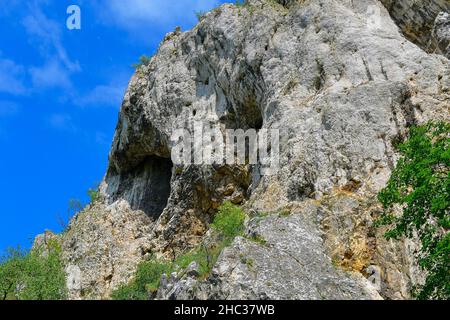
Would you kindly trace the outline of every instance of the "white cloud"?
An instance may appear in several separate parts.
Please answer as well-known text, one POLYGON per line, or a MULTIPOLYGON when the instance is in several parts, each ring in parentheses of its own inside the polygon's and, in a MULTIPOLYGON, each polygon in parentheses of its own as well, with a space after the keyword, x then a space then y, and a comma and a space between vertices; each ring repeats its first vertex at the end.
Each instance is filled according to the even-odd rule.
POLYGON ((209 10, 219 5, 221 1, 215 0, 194 0, 190 1, 184 0, 168 0, 164 1, 156 0, 130 0, 126 1, 120 0, 110 0, 106 1, 100 1, 104 13, 103 20, 116 25, 128 31, 135 32, 143 32, 150 35, 152 28, 162 28, 168 31, 176 25, 182 23, 195 23, 195 18, 194 11, 204 11, 209 10))
POLYGON ((56 57, 67 70, 71 72, 77 72, 81 70, 78 62, 72 62, 69 57, 67 52, 63 46, 61 38, 62 30, 65 26, 65 23, 57 22, 48 18, 42 11, 38 5, 35 3, 29 6, 29 13, 23 20, 23 24, 26 30, 32 41, 36 42, 42 56, 47 59, 52 59, 56 57))
POLYGON ((40 90, 50 88, 72 89, 71 74, 81 71, 78 61, 73 62, 70 58, 62 43, 62 31, 65 26, 65 23, 58 22, 51 19, 46 16, 41 9, 42 4, 46 1, 35 1, 30 3, 25 17, 23 18, 22 23, 29 37, 30 43, 36 47, 44 61, 42 66, 33 66, 29 68, 29 72, 33 89, 40 90))
POLYGON ((53 128, 64 131, 76 132, 77 130, 76 126, 73 124, 71 116, 67 114, 52 114, 47 120, 47 121, 53 128))
POLYGON ((25 67, 5 58, 3 60, 0 52, 0 92, 3 92, 16 95, 28 94, 34 91, 50 88, 56 88, 69 89, 73 88, 71 81, 71 75, 82 70, 81 69, 78 62, 73 62, 70 58, 62 43, 62 32, 66 24, 51 19, 46 16, 42 10, 43 6, 50 2, 47 0, 37 0, 29 1, 17 0, 12 2, 12 6, 9 11, 4 10, 0 12, 0 16, 9 14, 11 10, 18 16, 23 16, 17 10, 21 9, 24 18, 19 18, 27 34, 30 44, 37 49, 42 60, 42 64, 31 66, 29 65, 25 67))
POLYGON ((83 97, 74 102, 81 106, 110 106, 114 107, 119 108, 124 95, 126 85, 117 84, 117 85, 112 84, 108 85, 101 85, 94 88, 93 90, 83 97))
POLYGON ((29 70, 34 88, 40 89, 51 88, 65 88, 67 89, 73 87, 70 78, 70 72, 65 68, 61 66, 59 62, 55 61, 51 61, 40 67, 33 67, 29 70))
MULTIPOLYGON (((89 132, 78 126, 74 124, 72 117, 66 113, 55 113, 45 118, 46 123, 52 128, 61 132, 72 134, 78 136, 79 138, 89 142, 90 143, 95 143, 102 146, 105 146, 111 143, 110 139, 104 132, 100 131, 89 132)), ((1 126, 0 128, 0 135, 1 133, 1 126)))
POLYGON ((0 59, 0 92, 2 92, 17 95, 24 94, 26 91, 23 81, 25 74, 25 68, 22 66, 15 63, 14 61, 6 59, 0 59))

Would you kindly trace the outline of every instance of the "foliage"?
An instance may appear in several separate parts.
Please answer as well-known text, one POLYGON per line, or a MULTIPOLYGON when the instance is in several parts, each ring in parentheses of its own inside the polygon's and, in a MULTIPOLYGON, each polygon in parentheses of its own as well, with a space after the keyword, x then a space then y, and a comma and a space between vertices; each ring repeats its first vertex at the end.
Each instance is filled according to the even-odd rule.
POLYGON ((249 4, 248 3, 246 0, 245 0, 236 0, 235 2, 235 6, 238 7, 243 7, 249 4))
POLYGON ((417 235, 421 242, 421 248, 417 256, 420 267, 427 271, 427 277, 425 282, 422 286, 415 288, 414 293, 418 299, 450 299, 450 240, 449 236, 450 218, 449 208, 450 204, 450 152, 449 148, 450 124, 441 122, 437 123, 431 122, 425 125, 411 128, 409 138, 397 147, 403 156, 399 161, 391 176, 386 188, 379 193, 379 199, 386 210, 377 223, 379 225, 386 225, 391 227, 384 236, 389 239, 398 239, 404 236, 411 238, 417 235), (400 207, 402 212, 399 216, 392 213, 392 209, 396 207, 400 207))
POLYGON ((90 203, 92 204, 96 202, 100 199, 100 194, 98 184, 97 186, 92 188, 88 189, 87 194, 88 195, 90 199, 90 203))
POLYGON ((289 217, 287 216, 291 215, 291 211, 286 209, 284 210, 282 210, 278 212, 278 216, 281 217, 289 217))
POLYGON ((212 229, 218 232, 218 240, 216 243, 208 245, 202 244, 197 248, 176 258, 174 262, 174 266, 184 269, 188 267, 193 261, 198 262, 200 277, 204 277, 208 275, 216 262, 222 250, 232 242, 235 237, 241 235, 244 229, 244 223, 246 216, 245 212, 239 207, 234 205, 230 202, 225 202, 219 209, 211 225, 212 229))
POLYGON ((219 209, 211 226, 214 229, 218 231, 228 238, 233 238, 239 235, 243 232, 244 228, 244 223, 246 216, 242 209, 234 205, 230 202, 225 202, 219 209))
POLYGON ((145 55, 141 55, 139 59, 139 62, 132 65, 132 67, 136 69, 142 66, 146 66, 149 65, 150 62, 152 57, 150 56, 145 55))
MULTIPOLYGON (((76 199, 70 199, 68 205, 68 214, 69 216, 73 216, 79 212, 83 210, 84 205, 83 204, 80 200, 76 199)), ((88 193, 89 195, 89 190, 88 193)))
POLYGON ((262 237, 262 236, 258 234, 254 234, 249 237, 248 236, 248 240, 250 240, 254 242, 263 246, 266 246, 267 244, 267 240, 262 237))
POLYGON ((241 234, 243 230, 243 224, 246 216, 242 209, 227 202, 221 206, 211 226, 219 233, 217 242, 209 245, 202 244, 193 250, 185 253, 177 257, 172 262, 153 260, 143 262, 139 265, 134 279, 129 284, 121 286, 112 295, 112 299, 117 300, 148 300, 152 293, 156 292, 159 286, 161 277, 164 274, 168 275, 181 269, 186 269, 193 261, 197 262, 199 269, 199 276, 203 278, 207 277, 217 260, 223 249, 230 244, 234 237, 241 234))
POLYGON ((68 225, 71 218, 83 210, 84 205, 81 200, 75 199, 70 199, 68 203, 67 213, 68 214, 64 217, 60 215, 57 216, 58 222, 62 229, 63 233, 67 231, 68 229, 68 225))
POLYGON ((207 12, 203 11, 195 11, 195 14, 199 22, 200 22, 204 19, 207 12))
POLYGON ((10 249, 7 255, 0 260, 0 300, 60 300, 65 299, 67 294, 66 287, 66 281, 64 269, 60 256, 61 250, 58 243, 55 241, 48 244, 48 248, 44 251, 40 249, 32 250, 28 252, 18 249, 10 249))
POLYGON ((142 262, 138 267, 135 277, 129 284, 119 287, 112 295, 112 299, 117 300, 149 300, 149 293, 156 291, 159 285, 161 275, 165 273, 170 274, 172 266, 170 264, 154 260, 142 262))

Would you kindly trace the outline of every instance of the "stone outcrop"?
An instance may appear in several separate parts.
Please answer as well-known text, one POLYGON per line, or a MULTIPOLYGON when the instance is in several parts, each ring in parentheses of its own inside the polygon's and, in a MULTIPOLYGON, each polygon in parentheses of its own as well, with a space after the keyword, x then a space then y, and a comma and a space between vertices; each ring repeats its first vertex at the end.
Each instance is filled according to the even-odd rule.
POLYGON ((449 32, 450 19, 448 15, 450 12, 450 1, 446 0, 423 0, 419 1, 403 0, 380 0, 389 11, 391 15, 407 38, 429 52, 434 52, 443 54, 450 58, 448 47, 450 39, 449 32))
POLYGON ((435 21, 432 34, 432 47, 436 48, 436 51, 444 55, 450 59, 450 10, 447 12, 440 12, 435 21))
POLYGON ((311 300, 346 299, 382 299, 373 284, 369 283, 361 274, 343 271, 338 265, 333 263, 323 244, 323 234, 317 222, 318 215, 318 205, 311 203, 306 203, 291 209, 287 215, 272 214, 265 218, 256 217, 248 222, 247 227, 246 237, 238 237, 231 246, 223 251, 210 277, 205 281, 194 281, 191 276, 180 277, 177 281, 172 281, 169 291, 161 293, 161 298, 170 299, 174 298, 179 299, 284 299, 311 300))
POLYGON ((106 206, 100 202, 89 206, 73 218, 67 230, 63 235, 62 247, 63 251, 63 258, 66 262, 67 282, 70 299, 105 299, 109 297, 111 291, 133 276, 137 265, 148 251, 148 244, 151 239, 151 233, 155 222, 142 211, 131 210, 130 206, 126 201, 120 200, 113 205, 106 206))
MULTIPOLYGON (((245 6, 224 5, 210 12, 190 31, 175 30, 167 35, 149 64, 139 67, 131 80, 123 102, 109 160, 109 168, 100 189, 101 199, 74 218, 62 239, 72 298, 107 298, 113 289, 130 280, 138 263, 148 255, 169 258, 198 244, 202 240, 219 205, 226 200, 243 205, 248 212, 274 214, 247 224, 247 233, 256 233, 268 242, 265 246, 240 237, 222 253, 210 277, 202 281, 192 278, 172 279, 171 289, 184 280, 175 293, 163 288, 159 298, 207 298, 344 299, 409 298, 409 287, 421 278, 411 254, 413 243, 388 243, 372 225, 380 209, 374 197, 385 184, 398 158, 392 144, 406 136, 409 126, 434 119, 449 120, 450 90, 450 61, 442 55, 429 54, 425 50, 431 38, 444 39, 448 34, 446 18, 437 11, 446 9, 447 1, 436 1, 402 15, 396 1, 307 0, 291 1, 250 0, 245 6), (174 165, 171 160, 173 131, 180 128, 191 130, 196 121, 225 129, 280 129, 280 168, 274 175, 261 175, 261 167, 242 165, 174 165), (416 24, 416 14, 426 18, 426 27, 416 24), (376 8, 378 23, 374 25, 369 8, 376 8), (282 218, 276 213, 287 208, 292 214, 282 218), (405 39, 397 23, 409 39, 419 43, 422 48, 405 39), (376 286, 372 285, 374 272, 380 278, 376 286)), ((444 54, 445 42, 437 39, 436 45, 444 54)))

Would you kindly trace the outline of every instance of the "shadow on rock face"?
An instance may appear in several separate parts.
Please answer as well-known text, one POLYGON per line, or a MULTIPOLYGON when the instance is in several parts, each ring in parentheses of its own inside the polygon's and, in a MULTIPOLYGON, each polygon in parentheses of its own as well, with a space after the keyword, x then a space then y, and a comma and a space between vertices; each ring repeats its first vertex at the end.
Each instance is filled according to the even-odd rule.
POLYGON ((110 171, 107 176, 106 180, 108 184, 107 193, 110 195, 113 202, 121 198, 127 200, 133 210, 139 210, 143 211, 152 218, 157 219, 165 208, 170 194, 170 184, 172 173, 172 169, 173 165, 170 159, 153 156, 149 156, 143 160, 140 164, 124 174, 116 175, 110 171))

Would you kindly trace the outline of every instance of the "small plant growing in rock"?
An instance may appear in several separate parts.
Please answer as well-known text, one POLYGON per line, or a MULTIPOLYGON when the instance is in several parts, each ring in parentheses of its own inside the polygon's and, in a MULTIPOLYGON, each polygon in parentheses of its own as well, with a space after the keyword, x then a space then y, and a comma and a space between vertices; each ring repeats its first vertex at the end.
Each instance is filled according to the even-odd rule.
POLYGON ((197 18, 197 19, 200 23, 205 17, 207 12, 203 11, 196 11, 195 14, 197 18))
MULTIPOLYGON (((230 244, 235 237, 242 234, 244 229, 244 222, 247 216, 242 209, 234 205, 230 202, 226 202, 220 208, 211 226, 218 234, 222 236, 222 240, 206 245, 204 242, 192 250, 176 257, 171 262, 156 260, 145 261, 140 264, 134 278, 130 283, 123 285, 113 292, 112 299, 117 300, 146 300, 153 296, 157 291, 160 284, 160 279, 163 274, 169 275, 173 272, 177 272, 181 269, 186 269, 194 260, 199 266, 199 278, 205 278, 209 275, 219 256, 223 249, 230 244)), ((249 264, 253 265, 252 260, 249 264)))
POLYGON ((248 238, 252 241, 263 246, 267 246, 267 240, 264 239, 261 235, 257 234, 254 234, 248 238))
POLYGON ((253 269, 254 264, 254 260, 245 256, 244 254, 240 254, 240 259, 241 263, 247 265, 247 266, 249 269, 253 269))
POLYGON ((141 55, 139 59, 139 62, 132 65, 133 68, 136 69, 142 66, 146 66, 149 65, 150 62, 152 57, 150 56, 145 55, 141 55))
POLYGON ((148 300, 151 293, 155 293, 159 286, 162 274, 169 274, 172 270, 171 264, 155 260, 148 260, 150 261, 145 261, 139 264, 137 271, 133 280, 129 284, 121 286, 113 292, 112 299, 117 300, 148 300))
POLYGON ((281 217, 287 217, 291 215, 291 211, 287 209, 283 210, 282 209, 279 213, 278 211, 278 216, 281 217))
POLYGON ((96 188, 92 188, 88 189, 87 194, 89 197, 91 205, 92 204, 96 202, 100 199, 100 193, 98 189, 98 187, 94 187, 96 188))
POLYGON ((246 218, 246 215, 242 209, 234 205, 230 202, 225 202, 219 209, 219 210, 215 217, 211 227, 216 230, 222 234, 227 238, 231 239, 237 236, 242 234, 244 230, 244 222, 246 218))

